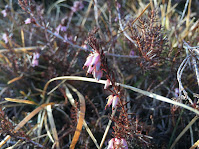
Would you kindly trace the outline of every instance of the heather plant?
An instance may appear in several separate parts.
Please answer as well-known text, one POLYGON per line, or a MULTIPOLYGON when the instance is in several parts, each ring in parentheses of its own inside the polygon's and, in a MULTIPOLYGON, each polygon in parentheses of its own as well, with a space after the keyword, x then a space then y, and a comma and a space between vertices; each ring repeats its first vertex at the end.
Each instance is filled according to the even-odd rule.
POLYGON ((0 19, 1 26, 0 55, 0 69, 1 79, 0 94, 1 98, 0 119, 1 148, 98 148, 117 149, 140 148, 196 148, 198 144, 198 134, 197 121, 199 112, 198 101, 198 87, 199 83, 198 68, 199 39, 198 34, 199 30, 198 25, 199 21, 197 11, 198 2, 189 0, 181 1, 169 1, 154 0, 147 1, 100 1, 96 0, 86 1, 79 0, 75 1, 45 1, 20 0, 16 1, 0 1, 1 14, 0 19))

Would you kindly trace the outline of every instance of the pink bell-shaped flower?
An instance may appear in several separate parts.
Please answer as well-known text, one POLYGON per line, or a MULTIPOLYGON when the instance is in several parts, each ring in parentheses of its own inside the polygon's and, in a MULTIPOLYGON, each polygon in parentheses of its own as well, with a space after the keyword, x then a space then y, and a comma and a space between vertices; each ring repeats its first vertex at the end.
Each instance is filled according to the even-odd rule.
POLYGON ((105 108, 106 109, 107 105, 109 108, 111 104, 112 104, 114 96, 113 95, 109 95, 107 98, 108 100, 106 105, 105 108))
POLYGON ((106 110, 107 105, 109 108, 112 103, 112 109, 113 111, 116 107, 119 100, 119 98, 116 94, 116 96, 111 95, 107 97, 108 101, 105 107, 106 110))
POLYGON ((113 111, 116 107, 119 100, 119 97, 118 96, 114 96, 112 105, 112 109, 113 111))
POLYGON ((108 78, 105 83, 104 89, 106 89, 111 85, 113 84, 111 82, 108 78))
POLYGON ((28 18, 24 21, 26 25, 27 24, 30 24, 31 23, 31 19, 29 18, 28 18))
POLYGON ((128 149, 128 146, 126 140, 123 138, 120 139, 116 138, 112 138, 109 142, 107 149, 128 149))

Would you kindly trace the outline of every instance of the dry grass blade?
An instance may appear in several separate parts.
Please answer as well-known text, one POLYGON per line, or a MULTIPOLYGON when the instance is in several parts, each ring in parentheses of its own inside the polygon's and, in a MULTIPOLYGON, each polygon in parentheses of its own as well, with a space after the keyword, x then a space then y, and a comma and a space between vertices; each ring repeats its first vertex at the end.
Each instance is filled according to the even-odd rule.
POLYGON ((0 148, 8 141, 11 137, 12 136, 8 135, 0 142, 0 148))
POLYGON ((55 141, 56 147, 57 149, 61 148, 59 146, 58 134, 57 133, 56 127, 54 122, 54 118, 53 118, 51 105, 48 105, 46 108, 48 117, 49 119, 50 124, 53 136, 55 141))
POLYGON ((35 105, 39 105, 33 101, 25 100, 17 99, 9 98, 5 98, 5 100, 18 103, 30 104, 35 105))
MULTIPOLYGON (((36 115, 36 114, 47 106, 49 105, 53 105, 55 103, 49 103, 47 104, 42 104, 42 105, 38 107, 34 110, 28 115, 15 127, 15 131, 17 131, 23 127, 30 119, 36 115)), ((12 136, 8 135, 4 138, 5 139, 0 142, 0 147, 2 147, 11 137, 12 136)))
MULTIPOLYGON (((41 136, 42 128, 46 118, 46 111, 40 111, 38 114, 37 120, 38 126, 37 131, 38 141, 37 139, 38 143, 40 138, 39 136, 41 136)), ((50 139, 53 138, 49 136, 52 136, 48 134, 48 135, 50 139)), ((46 129, 47 133, 48 133, 48 132, 46 129)))
MULTIPOLYGON (((42 116, 44 117, 44 125, 48 136, 52 143, 53 142, 54 143, 56 141, 54 141, 52 136, 50 132, 50 130, 48 126, 47 116, 46 115, 42 116)), ((45 112, 45 111, 44 110, 44 112, 45 112)), ((39 136, 40 136, 40 135, 39 134, 39 136)))
POLYGON ((190 147, 190 149, 194 149, 199 146, 199 139, 197 142, 196 141, 192 147, 190 147))
POLYGON ((21 31, 21 36, 22 42, 22 46, 25 47, 24 32, 22 28, 21 31))
POLYGON ((93 0, 91 0, 89 3, 89 5, 85 15, 84 16, 82 20, 81 27, 83 27, 87 19, 92 6, 93 2, 93 0))
POLYGON ((6 44, 2 41, 0 41, 0 45, 5 48, 7 48, 6 44))
POLYGON ((60 86, 67 80, 64 80, 60 83, 49 92, 47 94, 49 95, 53 92, 58 88, 60 87, 58 86, 60 86))
MULTIPOLYGON (((116 84, 119 85, 122 87, 126 88, 144 95, 155 99, 158 100, 168 103, 179 106, 195 113, 199 115, 199 111, 191 107, 186 105, 172 100, 163 96, 155 94, 156 93, 153 93, 139 89, 138 88, 127 85, 122 84, 118 83, 116 84)), ((103 84, 107 83, 106 82, 106 80, 100 80, 98 81, 94 79, 90 78, 74 76, 63 76, 61 77, 57 77, 50 80, 46 83, 42 93, 43 99, 45 98, 45 94, 48 86, 51 82, 58 80, 75 80, 82 81, 93 82, 103 84)))
MULTIPOLYGON (((7 148, 5 149, 15 149, 17 146, 18 145, 23 141, 20 140, 18 141, 14 144, 14 145, 7 148)), ((30 135, 31 135, 32 132, 33 134, 33 130, 37 128, 38 124, 37 124, 32 128, 25 134, 30 135)), ((32 138, 32 140, 33 140, 33 139, 32 138)))
POLYGON ((59 0, 57 1, 49 7, 48 11, 47 12, 48 16, 50 14, 54 7, 55 7, 60 3, 67 1, 65 0, 59 0))
POLYGON ((183 130, 178 136, 173 143, 170 148, 171 149, 173 149, 175 145, 179 140, 185 133, 196 121, 199 117, 197 116, 195 116, 191 121, 183 130))
POLYGON ((74 149, 77 142, 79 138, 82 128, 84 120, 85 112, 85 100, 82 94, 73 87, 71 85, 67 85, 75 92, 76 92, 77 95, 79 99, 80 103, 80 109, 78 122, 75 133, 70 146, 70 149, 74 149))
POLYGON ((86 130, 95 144, 98 149, 100 148, 100 147, 97 142, 97 141, 91 131, 87 125, 86 121, 84 119, 83 125, 86 129, 86 130))
POLYGON ((20 76, 15 78, 7 82, 7 84, 10 84, 23 78, 23 75, 20 76))
MULTIPOLYGON (((87 125, 86 121, 84 119, 83 125, 86 129, 91 138, 95 144, 98 149, 100 148, 97 142, 97 141, 91 131, 87 125)), ((67 86, 65 86, 66 95, 68 98, 72 106, 73 105, 75 108, 76 106, 75 101, 67 86)), ((68 84, 68 86, 72 87, 72 86, 68 84)))
MULTIPOLYGON (((131 26, 141 17, 148 8, 150 5, 150 3, 148 4, 147 5, 145 8, 140 14, 131 24, 131 26)), ((122 32, 128 29, 130 27, 126 27, 122 32)))
POLYGON ((186 25, 188 28, 189 24, 189 20, 191 11, 191 6, 192 0, 186 0, 189 1, 188 11, 186 21, 186 25))
POLYGON ((17 131, 21 128, 33 117, 40 111, 46 107, 46 106, 50 105, 54 105, 54 103, 49 103, 47 104, 43 104, 34 110, 28 115, 15 127, 15 131, 17 131))
MULTIPOLYGON (((35 46, 33 47, 29 47, 17 48, 13 48, 13 51, 16 52, 25 52, 35 50, 39 48, 44 48, 42 46, 38 47, 40 46, 35 46)), ((0 53, 4 53, 9 52, 11 51, 7 49, 0 49, 0 53)), ((0 43, 1 45, 1 40, 0 43)))
MULTIPOLYGON (((105 131, 102 139, 100 145, 100 149, 101 149, 103 145, 109 130, 112 122, 112 120, 109 120, 108 124, 105 131)), ((116 107, 111 116, 113 118, 116 112, 116 108, 117 109, 116 107)))

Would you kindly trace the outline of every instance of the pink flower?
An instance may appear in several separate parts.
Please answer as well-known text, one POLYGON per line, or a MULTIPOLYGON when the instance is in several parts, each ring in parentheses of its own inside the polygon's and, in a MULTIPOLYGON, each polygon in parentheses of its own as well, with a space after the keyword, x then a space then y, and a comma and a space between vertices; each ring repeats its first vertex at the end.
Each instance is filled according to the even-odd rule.
POLYGON ((100 60, 100 54, 96 52, 95 54, 94 52, 94 56, 92 60, 91 65, 92 67, 96 65, 100 60))
POLYGON ((88 48, 86 44, 82 44, 84 45, 81 45, 81 47, 87 49, 88 48))
MULTIPOLYGON (((59 33, 60 31, 65 32, 67 30, 66 26, 64 26, 61 24, 60 24, 56 27, 55 31, 56 29, 55 34, 58 35, 59 35, 59 33)), ((67 36, 66 35, 66 37, 67 37, 67 36)))
POLYGON ((99 81, 103 74, 103 73, 100 69, 98 72, 95 68, 92 72, 94 78, 99 81))
POLYGON ((91 63, 94 55, 92 54, 90 54, 87 58, 85 63, 84 66, 88 67, 91 63))
POLYGON ((34 52, 36 53, 33 53, 32 66, 34 67, 39 65, 39 60, 40 54, 38 52, 34 52))
POLYGON ((108 100, 106 105, 105 108, 105 110, 108 105, 110 108, 110 104, 111 105, 113 101, 113 97, 115 97, 113 95, 109 95, 107 98, 108 100))
POLYGON ((7 14, 6 10, 2 10, 1 12, 3 15, 4 18, 5 16, 6 18, 7 14))
POLYGON ((108 149, 128 149, 128 146, 126 140, 123 138, 120 139, 116 138, 112 138, 109 142, 109 144, 107 148, 108 149))
POLYGON ((5 32, 2 36, 2 39, 6 42, 4 43, 8 43, 8 37, 6 33, 5 32))
POLYGON ((119 100, 119 98, 116 94, 115 96, 111 95, 107 97, 108 101, 105 107, 106 110, 107 105, 109 108, 112 103, 112 109, 113 111, 116 107, 119 100))
POLYGON ((78 12, 76 11, 83 9, 84 6, 82 2, 80 1, 75 1, 72 8, 70 9, 74 12, 78 12))
POLYGON ((87 73, 93 74, 93 76, 95 79, 99 81, 103 75, 103 71, 100 69, 101 65, 101 63, 100 54, 97 52, 95 52, 93 53, 88 56, 84 65, 83 68, 88 67, 87 73))
POLYGON ((104 89, 107 89, 111 84, 112 86, 112 84, 108 78, 105 83, 104 89))
POLYGON ((3 17, 9 16, 8 15, 8 14, 10 11, 10 9, 8 5, 6 5, 4 10, 1 11, 2 15, 3 13, 3 17))
POLYGON ((131 56, 135 56, 135 52, 132 50, 131 50, 129 55, 131 56))
POLYGON ((118 101, 119 101, 119 97, 118 96, 114 96, 112 106, 112 110, 114 110, 117 105, 118 101))
POLYGON ((62 26, 62 24, 60 29, 63 33, 64 32, 67 30, 66 26, 62 26))
POLYGON ((29 18, 28 18, 24 21, 26 25, 27 24, 30 24, 31 23, 31 19, 29 18))
POLYGON ((59 35, 59 30, 60 32, 61 25, 58 25, 55 30, 56 30, 55 33, 57 35, 59 35))

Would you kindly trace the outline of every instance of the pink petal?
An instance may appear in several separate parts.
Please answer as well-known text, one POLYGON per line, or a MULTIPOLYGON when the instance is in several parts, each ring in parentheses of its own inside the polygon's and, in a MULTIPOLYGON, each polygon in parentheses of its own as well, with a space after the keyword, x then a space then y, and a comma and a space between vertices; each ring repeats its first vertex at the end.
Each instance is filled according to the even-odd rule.
POLYGON ((60 27, 61 29, 61 24, 57 26, 55 30, 56 30, 55 33, 57 35, 59 35, 60 27))
POLYGON ((36 51, 35 56, 37 59, 40 57, 40 54, 37 52, 36 51))
POLYGON ((81 45, 81 47, 87 49, 88 48, 86 44, 82 44, 84 45, 81 45))
POLYGON ((98 71, 96 75, 97 75, 96 78, 98 81, 100 80, 103 74, 103 71, 99 70, 101 71, 98 71))
POLYGON ((122 143, 120 143, 121 140, 117 138, 114 138, 115 144, 117 146, 118 146, 122 143))
POLYGON ((32 61, 32 67, 38 66, 39 64, 39 63, 38 59, 36 59, 32 61))
POLYGON ((109 141, 107 149, 114 149, 113 142, 114 144, 114 138, 113 138, 109 141))
POLYGON ((82 2, 80 1, 75 1, 72 8, 71 8, 73 12, 75 12, 79 10, 83 9, 84 6, 82 2))
POLYGON ((96 71, 99 71, 100 70, 101 62, 99 60, 96 65, 96 71))
POLYGON ((6 18, 7 14, 6 10, 2 10, 1 12, 3 15, 4 18, 5 16, 6 18))
POLYGON ((100 54, 99 53, 95 53, 93 59, 91 63, 92 66, 95 66, 98 62, 100 59, 100 54))
POLYGON ((63 33, 64 32, 67 30, 66 26, 61 26, 60 29, 63 33))
POLYGON ((31 19, 29 18, 28 18, 24 21, 26 25, 27 24, 30 24, 31 23, 31 19))
POLYGON ((112 86, 112 84, 108 78, 105 83, 104 89, 107 89, 111 84, 112 86))
POLYGON ((110 107, 110 105, 111 105, 113 101, 113 97, 115 96, 111 95, 107 97, 108 101, 105 107, 105 110, 107 106, 110 107))
POLYGON ((128 149, 128 146, 126 141, 123 137, 121 140, 121 144, 123 145, 124 149, 128 149))
POLYGON ((113 111, 116 107, 119 100, 119 97, 118 96, 114 96, 113 99, 112 109, 113 111))
POLYGON ((34 67, 39 65, 39 60, 38 60, 40 56, 41 55, 37 52, 33 53, 33 55, 32 66, 34 67))
POLYGON ((4 43, 8 43, 8 39, 6 33, 4 33, 2 37, 2 39, 6 42, 4 43))
POLYGON ((90 65, 87 71, 87 73, 91 73, 93 70, 95 68, 90 65))
POLYGON ((98 73, 95 68, 92 72, 94 78, 97 79, 97 73, 98 73))
POLYGON ((87 58, 85 64, 83 65, 88 67, 91 63, 93 58, 93 55, 89 55, 87 58))

